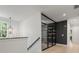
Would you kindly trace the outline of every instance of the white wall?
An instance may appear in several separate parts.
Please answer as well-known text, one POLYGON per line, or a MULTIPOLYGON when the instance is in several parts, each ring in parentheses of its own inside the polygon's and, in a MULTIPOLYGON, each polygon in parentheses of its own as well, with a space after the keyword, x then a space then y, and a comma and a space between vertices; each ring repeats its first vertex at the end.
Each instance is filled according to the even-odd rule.
POLYGON ((67 46, 69 46, 70 42, 70 20, 67 20, 67 46))
POLYGON ((72 39, 73 43, 79 43, 79 26, 76 26, 71 29, 73 29, 72 32, 72 37, 73 35, 72 39))
POLYGON ((70 35, 70 29, 72 29, 72 43, 77 43, 75 44, 79 43, 79 17, 72 17, 74 18, 70 18, 68 21, 68 35, 67 33, 68 37, 67 41, 68 39, 68 45, 70 42, 70 37, 71 33, 70 35))
MULTIPOLYGON (((29 18, 22 21, 21 20, 20 27, 20 34, 21 36, 25 36, 28 37, 27 44, 28 42, 27 46, 31 45, 38 37, 41 37, 41 16, 40 12, 34 12, 36 13, 32 14, 33 15, 29 17, 29 18)), ((31 52, 41 52, 41 39, 28 51, 31 52)))

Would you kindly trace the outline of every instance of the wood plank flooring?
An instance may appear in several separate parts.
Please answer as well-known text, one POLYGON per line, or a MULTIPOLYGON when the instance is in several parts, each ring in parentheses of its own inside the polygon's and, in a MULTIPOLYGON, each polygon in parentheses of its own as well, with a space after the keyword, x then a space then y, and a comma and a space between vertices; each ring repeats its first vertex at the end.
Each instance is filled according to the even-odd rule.
POLYGON ((43 53, 79 53, 79 44, 73 44, 73 45, 68 47, 68 46, 60 44, 58 44, 54 46, 43 51, 43 53))

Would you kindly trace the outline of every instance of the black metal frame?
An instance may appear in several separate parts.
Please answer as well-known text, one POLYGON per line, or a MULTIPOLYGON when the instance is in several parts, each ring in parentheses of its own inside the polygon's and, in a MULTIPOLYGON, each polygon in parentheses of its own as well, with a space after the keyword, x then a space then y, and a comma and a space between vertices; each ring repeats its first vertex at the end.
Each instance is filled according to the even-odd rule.
MULTIPOLYGON (((43 51, 53 46, 56 45, 56 34, 55 36, 55 44, 53 45, 53 39, 52 42, 52 46, 49 47, 48 36, 47 37, 47 48, 42 49, 42 51, 43 51)), ((55 31, 56 29, 56 22, 44 14, 42 12, 41 15, 54 22, 55 24, 55 31)), ((43 24, 48 25, 48 24, 42 22, 43 24)), ((48 29, 47 32, 48 34, 48 29)), ((48 27, 48 26, 47 25, 47 27, 48 27)))
MULTIPOLYGON (((43 49, 41 50, 43 51, 47 49, 49 48, 47 47, 43 49)), ((41 21, 42 24, 47 25, 46 23, 42 22, 41 21)), ((47 44, 48 46, 48 43, 47 44)))
MULTIPOLYGON (((56 44, 56 34, 55 36, 55 46, 56 44)), ((55 23, 55 31, 56 29, 56 21, 55 23)))

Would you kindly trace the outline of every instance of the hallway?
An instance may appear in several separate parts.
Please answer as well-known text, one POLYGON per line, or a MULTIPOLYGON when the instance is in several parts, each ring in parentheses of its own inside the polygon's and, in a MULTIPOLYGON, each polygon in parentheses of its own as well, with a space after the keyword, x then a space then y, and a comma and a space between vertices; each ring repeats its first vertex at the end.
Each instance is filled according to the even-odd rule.
POLYGON ((57 45, 52 47, 48 49, 43 51, 43 53, 79 53, 79 44, 73 44, 73 46, 67 47, 66 45, 58 44, 57 45))

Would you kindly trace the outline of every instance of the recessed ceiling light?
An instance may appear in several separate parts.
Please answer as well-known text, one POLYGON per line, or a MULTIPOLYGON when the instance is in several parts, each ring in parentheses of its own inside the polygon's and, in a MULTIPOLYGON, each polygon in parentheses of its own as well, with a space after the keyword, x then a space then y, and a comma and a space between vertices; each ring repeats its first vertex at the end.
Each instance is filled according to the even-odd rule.
POLYGON ((66 13, 63 13, 63 16, 66 16, 66 13))

